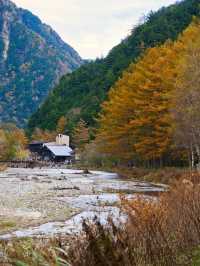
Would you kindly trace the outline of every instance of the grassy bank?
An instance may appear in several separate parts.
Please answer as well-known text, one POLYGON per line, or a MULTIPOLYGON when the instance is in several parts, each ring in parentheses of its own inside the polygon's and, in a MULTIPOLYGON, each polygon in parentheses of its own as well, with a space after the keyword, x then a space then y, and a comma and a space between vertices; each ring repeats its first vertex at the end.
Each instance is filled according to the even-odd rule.
POLYGON ((118 173, 121 178, 126 179, 133 179, 151 182, 167 184, 172 184, 175 182, 184 178, 188 178, 189 175, 189 179, 192 174, 188 169, 180 168, 167 168, 153 169, 137 168, 120 167, 112 169, 114 172, 118 173))
POLYGON ((96 167, 91 165, 77 164, 72 167, 75 169, 84 169, 104 171, 113 172, 118 174, 120 178, 125 179, 132 179, 157 183, 169 184, 173 184, 175 181, 180 180, 184 178, 190 177, 196 171, 191 171, 187 168, 168 167, 162 168, 153 169, 143 168, 132 167, 118 166, 117 167, 111 166, 106 166, 96 167))

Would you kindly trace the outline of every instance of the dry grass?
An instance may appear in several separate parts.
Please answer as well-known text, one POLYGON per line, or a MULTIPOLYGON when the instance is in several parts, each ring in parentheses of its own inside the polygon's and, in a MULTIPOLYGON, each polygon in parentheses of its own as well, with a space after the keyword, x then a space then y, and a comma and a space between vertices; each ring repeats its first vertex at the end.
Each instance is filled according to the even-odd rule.
POLYGON ((6 265, 25 266, 70 266, 66 260, 67 255, 66 251, 67 247, 66 245, 69 244, 69 239, 67 238, 63 240, 55 238, 56 239, 30 239, 16 240, 5 242, 1 241, 0 248, 4 255, 4 264, 1 264, 0 260, 0 265, 4 265, 6 262, 6 265), (62 245, 62 249, 60 248, 62 245))
POLYGON ((200 186, 199 182, 200 178, 198 174, 192 175, 191 180, 183 180, 176 183, 172 191, 160 197, 159 201, 149 201, 139 198, 135 201, 124 202, 123 207, 129 217, 126 225, 118 228, 111 222, 111 227, 108 229, 103 228, 97 220, 94 225, 89 225, 85 224, 86 237, 81 240, 78 239, 76 245, 72 248, 70 253, 71 261, 74 266, 92 266, 96 265, 101 266, 153 266, 200 265, 200 264, 193 264, 194 259, 200 255, 198 248, 200 244, 200 186))
POLYGON ((118 173, 121 178, 128 179, 134 179, 151 182, 167 184, 173 184, 175 180, 176 181, 182 179, 183 176, 188 176, 188 169, 178 168, 169 167, 169 168, 152 169, 138 168, 117 168, 113 170, 118 173))
POLYGON ((6 230, 10 229, 16 226, 16 224, 13 220, 9 220, 3 219, 0 221, 0 232, 2 232, 6 230))
POLYGON ((0 172, 2 172, 6 170, 7 168, 7 164, 3 163, 0 163, 0 172))

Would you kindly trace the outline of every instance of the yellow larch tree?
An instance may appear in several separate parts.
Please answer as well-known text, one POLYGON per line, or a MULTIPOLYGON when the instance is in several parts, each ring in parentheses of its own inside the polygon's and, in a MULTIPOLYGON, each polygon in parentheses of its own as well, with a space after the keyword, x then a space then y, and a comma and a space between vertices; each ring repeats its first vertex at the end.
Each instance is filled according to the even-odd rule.
POLYGON ((89 143, 90 136, 89 135, 89 130, 86 123, 83 119, 80 119, 79 123, 77 125, 74 130, 72 138, 73 143, 75 146, 78 152, 78 153, 82 153, 84 150, 86 144, 89 143))
POLYGON ((173 86, 174 77, 175 73, 174 69, 175 67, 174 60, 176 60, 176 54, 171 43, 167 43, 165 46, 153 48, 148 50, 143 58, 135 65, 131 65, 129 69, 117 83, 109 95, 109 100, 103 104, 103 112, 99 120, 101 125, 98 135, 99 140, 104 141, 105 145, 104 151, 113 153, 117 153, 123 158, 129 160, 134 156, 149 160, 159 158, 170 143, 171 137, 171 122, 169 113, 167 112, 170 93, 173 86))
POLYGON ((55 131, 43 130, 39 128, 36 128, 33 133, 31 137, 32 140, 35 141, 51 142, 55 141, 56 135, 57 133, 55 131))
POLYGON ((56 132, 59 134, 64 134, 66 129, 67 124, 67 120, 65 116, 61 116, 57 123, 56 132))
POLYGON ((188 29, 188 33, 190 34, 190 41, 188 45, 185 49, 185 56, 180 60, 178 75, 176 83, 176 87, 174 100, 175 106, 174 104, 173 114, 175 121, 176 137, 176 141, 178 145, 187 149, 192 168, 195 164, 200 162, 200 95, 200 26, 197 19, 196 25, 194 22, 193 26, 188 29))
POLYGON ((170 152, 173 146, 174 128, 174 121, 171 113, 176 81, 181 60, 185 56, 188 46, 191 42, 195 42, 195 36, 200 33, 199 26, 199 22, 194 22, 188 28, 179 38, 177 42, 173 43, 169 41, 159 47, 152 48, 147 50, 142 58, 135 64, 130 65, 129 69, 123 74, 123 76, 110 91, 108 99, 102 106, 102 111, 99 118, 100 127, 97 133, 97 143, 99 143, 100 150, 111 155, 115 155, 122 160, 156 161, 170 152))

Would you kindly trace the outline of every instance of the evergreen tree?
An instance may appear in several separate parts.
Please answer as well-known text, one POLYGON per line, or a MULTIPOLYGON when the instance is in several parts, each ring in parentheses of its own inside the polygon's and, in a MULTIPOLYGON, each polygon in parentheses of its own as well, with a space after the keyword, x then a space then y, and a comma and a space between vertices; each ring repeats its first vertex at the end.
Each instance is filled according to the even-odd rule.
POLYGON ((73 137, 73 143, 78 151, 80 153, 84 151, 85 145, 89 143, 89 130, 85 121, 81 119, 74 130, 73 137))

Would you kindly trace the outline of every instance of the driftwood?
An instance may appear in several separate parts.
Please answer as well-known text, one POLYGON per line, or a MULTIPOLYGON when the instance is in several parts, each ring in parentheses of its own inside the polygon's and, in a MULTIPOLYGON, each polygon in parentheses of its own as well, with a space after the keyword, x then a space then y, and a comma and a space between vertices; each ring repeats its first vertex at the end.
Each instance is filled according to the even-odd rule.
POLYGON ((83 174, 91 174, 89 170, 88 169, 84 169, 83 172, 83 174))

